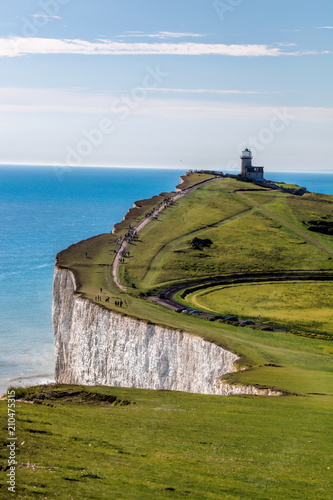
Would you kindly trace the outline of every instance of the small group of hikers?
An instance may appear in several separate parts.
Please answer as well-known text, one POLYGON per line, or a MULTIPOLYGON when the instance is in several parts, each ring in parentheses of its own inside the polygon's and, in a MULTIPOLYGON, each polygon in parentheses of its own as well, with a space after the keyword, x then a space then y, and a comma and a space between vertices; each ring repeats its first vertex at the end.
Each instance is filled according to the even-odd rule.
POLYGON ((158 212, 161 208, 165 208, 169 205, 174 202, 173 198, 170 198, 165 196, 163 200, 158 206, 153 208, 151 212, 147 212, 145 215, 145 218, 153 218, 157 219, 157 215, 156 212, 158 212))
MULTIPOLYGON (((123 305, 123 301, 121 300, 116 300, 114 304, 118 307, 122 307, 123 305)), ((103 300, 103 299, 100 295, 96 295, 98 296, 95 296, 95 301, 102 302, 103 300)), ((110 298, 108 295, 105 299, 106 304, 107 303, 110 303, 110 298)))

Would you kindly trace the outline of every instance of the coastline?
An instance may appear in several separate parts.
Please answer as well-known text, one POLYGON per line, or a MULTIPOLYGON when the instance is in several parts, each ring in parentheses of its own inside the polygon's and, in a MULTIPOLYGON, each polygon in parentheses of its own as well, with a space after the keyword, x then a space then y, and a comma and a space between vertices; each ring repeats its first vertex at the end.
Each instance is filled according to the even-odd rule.
MULTIPOLYGON (((14 238, 5 239, 4 252, 1 256, 1 274, 3 294, 0 294, 3 319, 2 325, 4 342, 8 345, 8 349, 3 349, 1 384, 4 391, 9 380, 41 376, 48 371, 48 366, 53 370, 53 336, 50 311, 52 302, 51 289, 55 254, 72 243, 110 229, 116 222, 120 220, 134 199, 144 199, 167 188, 171 189, 176 185, 179 175, 178 171, 167 171, 134 169, 131 177, 129 169, 122 173, 120 169, 83 169, 85 174, 81 181, 80 168, 65 176, 60 184, 52 168, 6 167, 1 165, 1 173, 6 179, 6 189, 3 193, 2 218, 5 234, 12 230, 13 220, 16 221, 14 238), (100 192, 99 198, 90 199, 92 189, 100 192), (126 180, 126 189, 117 186, 118 179, 122 186, 126 180), (23 244, 26 252, 17 252, 23 244), (43 365, 43 370, 39 375, 40 360, 43 365), (72 200, 68 199, 68 193, 74 194, 72 200), (19 256, 15 260, 11 260, 10 255, 19 256), (80 204, 76 198, 79 189, 80 204), (12 352, 19 353, 14 358, 12 352), (57 197, 60 203, 54 203, 57 197), (37 352, 42 354, 37 358, 37 352), (95 207, 92 212, 91 205, 95 207)), ((312 175, 315 181, 323 177, 317 173, 312 175)), ((273 177, 274 173, 267 172, 267 177, 273 177)), ((332 175, 325 174, 328 180, 332 179, 332 175)), ((329 191, 333 194, 333 189, 327 185, 329 191)), ((301 185, 307 184, 300 180, 301 185)))

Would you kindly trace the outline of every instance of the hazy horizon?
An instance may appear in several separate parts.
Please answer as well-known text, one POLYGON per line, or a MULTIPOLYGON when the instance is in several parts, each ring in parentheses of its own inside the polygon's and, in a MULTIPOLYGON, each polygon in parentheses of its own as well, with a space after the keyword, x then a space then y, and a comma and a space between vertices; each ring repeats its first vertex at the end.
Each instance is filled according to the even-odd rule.
MULTIPOLYGON (((240 172, 240 168, 229 168, 227 170, 220 166, 208 167, 202 169, 191 167, 186 168, 177 166, 153 166, 131 165, 86 165, 82 164, 78 166, 70 167, 65 165, 28 163, 0 163, 0 167, 29 167, 48 168, 52 168, 68 170, 80 168, 98 168, 105 169, 103 168, 118 169, 137 169, 160 170, 175 170, 184 172, 184 173, 190 170, 215 170, 227 173, 230 172, 240 172)), ((269 169, 265 167, 264 173, 286 173, 309 174, 313 173, 318 174, 324 174, 328 175, 333 174, 332 169, 322 170, 310 170, 298 169, 293 170, 291 169, 285 170, 281 169, 277 170, 269 169)))

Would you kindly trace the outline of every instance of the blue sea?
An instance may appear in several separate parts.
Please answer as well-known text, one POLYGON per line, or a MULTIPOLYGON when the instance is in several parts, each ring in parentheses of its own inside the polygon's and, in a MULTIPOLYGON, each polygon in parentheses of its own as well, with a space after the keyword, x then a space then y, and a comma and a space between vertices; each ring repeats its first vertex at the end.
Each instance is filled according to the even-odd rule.
MULTIPOLYGON (((52 281, 55 257, 58 252, 79 241, 101 233, 110 232, 114 224, 122 219, 135 200, 150 197, 163 191, 172 191, 184 172, 178 170, 152 169, 90 168, 61 169, 50 167, 27 167, 1 166, 0 171, 0 223, 1 231, 0 266, 0 393, 4 392, 9 384, 21 385, 53 381, 54 361, 53 335, 51 318, 52 298, 52 281)), ((333 194, 333 175, 327 174, 271 173, 265 175, 272 180, 298 184, 312 191, 333 194)))

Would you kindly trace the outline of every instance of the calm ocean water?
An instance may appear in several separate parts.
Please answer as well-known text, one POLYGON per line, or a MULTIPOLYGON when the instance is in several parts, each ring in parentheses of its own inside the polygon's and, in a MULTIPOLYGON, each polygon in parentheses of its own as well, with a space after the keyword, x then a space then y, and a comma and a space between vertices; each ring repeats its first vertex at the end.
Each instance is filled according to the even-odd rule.
MULTIPOLYGON (((162 191, 171 191, 179 181, 182 171, 157 169, 77 168, 69 172, 48 167, 2 167, 0 169, 0 223, 1 235, 0 258, 0 393, 5 391, 9 384, 29 384, 34 382, 53 381, 54 359, 53 336, 51 318, 53 268, 56 254, 73 243, 98 234, 111 231, 114 223, 119 222, 135 200, 151 196, 162 191)), ((328 174, 273 173, 265 174, 270 179, 296 183, 312 191, 333 194, 333 176, 328 174)))

